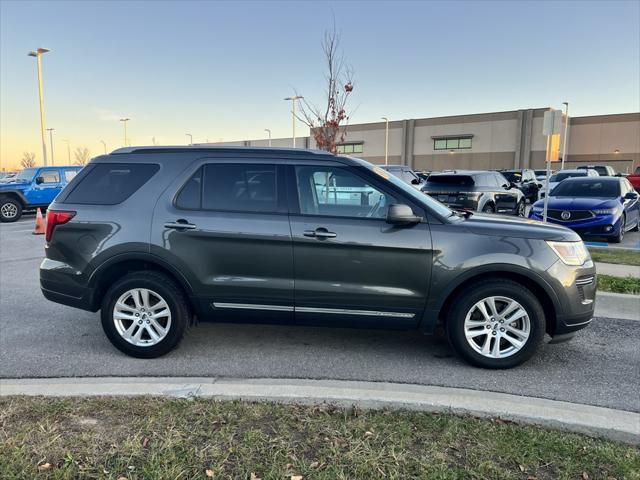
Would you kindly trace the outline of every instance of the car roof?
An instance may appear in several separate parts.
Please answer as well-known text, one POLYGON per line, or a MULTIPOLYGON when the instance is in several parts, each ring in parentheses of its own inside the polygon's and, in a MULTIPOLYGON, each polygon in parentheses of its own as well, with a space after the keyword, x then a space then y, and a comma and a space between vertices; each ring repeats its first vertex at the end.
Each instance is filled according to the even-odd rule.
POLYGON ((586 182, 584 181, 591 182, 619 182, 621 178, 620 177, 602 176, 584 176, 582 177, 574 177, 568 178, 562 181, 562 183, 567 182, 586 182))
POLYGON ((431 174, 434 175, 465 175, 465 176, 482 174, 487 173, 501 173, 499 172, 493 172, 482 170, 452 170, 454 171, 449 171, 434 173, 431 174))
POLYGON ((560 170, 555 173, 583 173, 585 169, 563 169, 565 170, 560 170))

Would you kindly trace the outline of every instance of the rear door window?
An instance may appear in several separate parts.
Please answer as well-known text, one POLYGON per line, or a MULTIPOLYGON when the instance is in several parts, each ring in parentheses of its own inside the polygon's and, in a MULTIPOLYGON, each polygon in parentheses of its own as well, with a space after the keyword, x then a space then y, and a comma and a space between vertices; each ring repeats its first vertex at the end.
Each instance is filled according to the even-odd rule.
POLYGON ((269 164, 214 164, 205 165, 203 174, 202 209, 215 210, 272 213, 278 211, 277 204, 276 169, 275 165, 269 164))
POLYGON ((158 164, 127 164, 106 163, 95 165, 77 184, 63 202, 68 203, 99 205, 113 205, 121 203, 127 199, 152 177, 159 169, 158 164))
POLYGON ((66 183, 70 182, 77 174, 78 172, 78 170, 72 169, 73 170, 68 169, 66 170, 64 170, 64 178, 66 183))

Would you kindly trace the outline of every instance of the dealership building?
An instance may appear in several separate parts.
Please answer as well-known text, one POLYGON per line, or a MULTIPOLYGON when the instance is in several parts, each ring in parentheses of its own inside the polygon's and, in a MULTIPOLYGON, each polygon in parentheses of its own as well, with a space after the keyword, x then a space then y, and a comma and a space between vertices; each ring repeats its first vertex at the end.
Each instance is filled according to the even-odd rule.
MULTIPOLYGON (((478 169, 544 168, 547 148, 547 138, 543 133, 543 117, 548 108, 537 108, 500 112, 390 121, 388 125, 388 163, 408 165, 415 170, 478 169)), ((574 168, 581 165, 596 164, 611 165, 617 172, 630 172, 640 164, 640 112, 569 118, 565 168, 574 168)), ((337 147, 340 153, 356 156, 377 164, 385 164, 386 122, 382 122, 348 125, 345 141, 337 147)), ((551 157, 559 161, 562 157, 565 128, 563 124, 550 143, 551 157)), ((223 142, 227 145, 250 146, 269 146, 269 139, 223 142)), ((303 148, 316 148, 312 137, 297 137, 295 146, 303 148)), ((271 139, 271 145, 275 147, 291 147, 293 138, 271 139)), ((556 160, 552 168, 559 168, 556 160)))

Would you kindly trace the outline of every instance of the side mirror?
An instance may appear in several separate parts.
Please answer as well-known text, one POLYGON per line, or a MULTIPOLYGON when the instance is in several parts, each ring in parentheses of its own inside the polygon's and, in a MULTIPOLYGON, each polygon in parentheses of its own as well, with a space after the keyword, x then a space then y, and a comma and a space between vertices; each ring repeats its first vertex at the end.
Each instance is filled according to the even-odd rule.
POLYGON ((502 184, 502 187, 508 190, 512 188, 513 185, 512 184, 508 184, 504 183, 506 184, 502 184))
POLYGON ((415 185, 419 185, 421 183, 420 179, 415 178, 411 180, 411 184, 415 185))
POLYGON ((537 183, 538 188, 542 188, 543 186, 543 184, 541 183, 537 183))
POLYGON ((44 178, 41 176, 39 176, 35 178, 35 182, 38 186, 39 185, 43 183, 44 183, 44 178))
POLYGON ((634 200, 638 198, 638 193, 634 192, 628 192, 625 196, 624 198, 630 200, 634 200))
POLYGON ((395 225, 408 225, 418 223, 422 220, 422 217, 416 216, 412 210, 408 205, 400 204, 391 204, 389 208, 386 219, 387 223, 395 225))

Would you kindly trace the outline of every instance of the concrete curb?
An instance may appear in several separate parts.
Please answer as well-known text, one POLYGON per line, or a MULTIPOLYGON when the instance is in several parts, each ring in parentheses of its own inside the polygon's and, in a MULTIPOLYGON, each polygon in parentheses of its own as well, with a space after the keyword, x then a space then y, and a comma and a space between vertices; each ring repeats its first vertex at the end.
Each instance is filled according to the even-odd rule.
POLYGON ((596 268, 597 273, 607 275, 621 277, 625 277, 640 278, 640 266, 636 266, 619 264, 614 264, 598 262, 595 262, 596 268))
POLYGON ((634 295, 598 291, 596 294, 595 317, 613 318, 640 321, 640 295, 634 295))
POLYGON ((16 379, 0 379, 0 396, 18 395, 71 396, 124 396, 147 395, 175 397, 208 397, 227 400, 272 401, 283 403, 313 404, 328 403, 345 406, 356 405, 363 408, 400 408, 432 412, 467 414, 479 417, 498 417, 507 420, 553 428, 640 445, 640 414, 631 412, 531 397, 455 388, 388 383, 324 380, 252 379, 224 379, 193 377, 153 377, 149 378, 127 377, 99 377, 95 378, 16 379))

